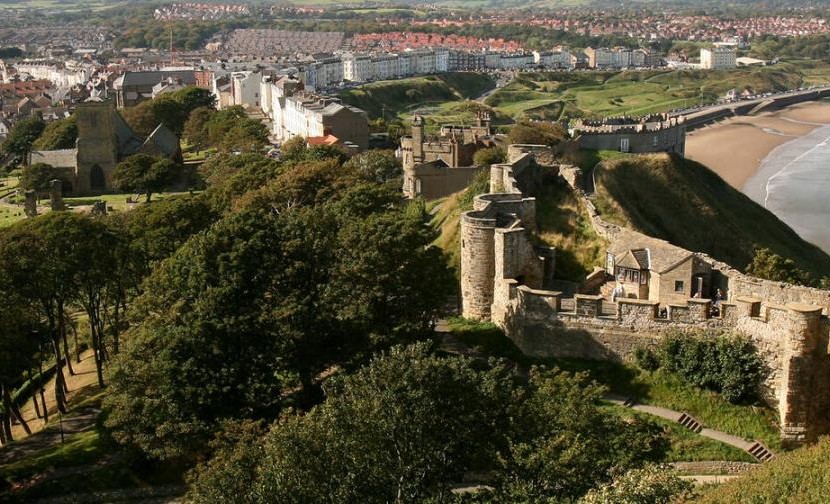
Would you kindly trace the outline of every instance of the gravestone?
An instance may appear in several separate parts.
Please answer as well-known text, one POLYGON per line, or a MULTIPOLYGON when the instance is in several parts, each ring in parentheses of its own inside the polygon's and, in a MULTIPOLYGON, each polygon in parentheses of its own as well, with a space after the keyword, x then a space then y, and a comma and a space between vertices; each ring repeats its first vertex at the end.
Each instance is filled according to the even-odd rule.
POLYGON ((58 179, 53 179, 50 183, 50 203, 52 211, 61 211, 66 210, 66 206, 63 199, 62 194, 62 181, 58 179))
POLYGON ((24 212, 28 218, 32 218, 37 216, 37 195, 36 191, 32 190, 28 190, 23 194, 25 194, 24 207, 24 212))
POLYGON ((102 216, 107 214, 107 206, 105 201, 97 201, 93 204, 91 212, 93 214, 91 215, 102 216))

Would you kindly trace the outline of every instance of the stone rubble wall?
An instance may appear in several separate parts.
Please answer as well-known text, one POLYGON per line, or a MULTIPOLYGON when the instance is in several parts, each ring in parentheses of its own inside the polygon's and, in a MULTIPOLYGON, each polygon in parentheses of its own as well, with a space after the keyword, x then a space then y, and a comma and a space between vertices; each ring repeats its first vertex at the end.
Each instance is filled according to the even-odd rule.
MULTIPOLYGON (((729 280, 729 300, 721 303, 719 317, 709 317, 710 300, 694 299, 669 306, 666 317, 660 319, 658 301, 624 299, 619 301, 615 315, 602 315, 602 296, 576 295, 573 300, 573 311, 563 311, 562 293, 539 289, 545 261, 535 252, 529 232, 535 228, 535 200, 523 197, 522 184, 513 165, 503 164, 491 168, 491 187, 497 184, 504 192, 476 197, 473 211, 464 213, 461 218, 463 315, 468 318, 494 321, 528 355, 543 357, 567 357, 622 361, 631 360, 638 348, 657 345, 666 334, 677 333, 701 338, 707 334, 742 333, 753 341, 766 367, 766 374, 761 393, 766 402, 779 411, 782 438, 787 443, 798 444, 830 431, 830 360, 828 356, 830 324, 821 309, 827 309, 828 292, 754 279, 699 253, 729 280)), ((585 194, 578 190, 598 234, 612 241, 623 229, 605 222, 585 194)), ((524 149, 508 149, 510 157, 523 169, 533 165, 524 149)), ((559 168, 559 173, 575 174, 573 167, 559 168)), ((573 188, 580 176, 569 176, 573 188)))
POLYGON ((740 474, 756 468, 760 465, 756 463, 733 461, 689 461, 687 462, 674 462, 669 464, 672 468, 681 473, 691 475, 720 474, 740 474))

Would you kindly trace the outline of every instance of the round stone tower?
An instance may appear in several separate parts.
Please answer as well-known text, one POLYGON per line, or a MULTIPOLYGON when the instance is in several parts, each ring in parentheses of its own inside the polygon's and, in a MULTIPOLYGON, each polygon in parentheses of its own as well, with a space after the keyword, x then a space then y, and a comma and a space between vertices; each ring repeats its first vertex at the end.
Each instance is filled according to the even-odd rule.
POLYGON ((466 318, 475 320, 490 321, 494 292, 494 272, 495 268, 494 237, 497 219, 485 217, 485 212, 477 211, 470 211, 461 216, 461 269, 462 315, 466 318))

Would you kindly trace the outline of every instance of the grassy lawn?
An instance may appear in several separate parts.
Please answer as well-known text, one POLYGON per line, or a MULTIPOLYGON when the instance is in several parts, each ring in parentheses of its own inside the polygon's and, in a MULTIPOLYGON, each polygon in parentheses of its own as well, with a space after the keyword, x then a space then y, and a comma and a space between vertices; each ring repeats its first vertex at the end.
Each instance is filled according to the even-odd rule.
MULTIPOLYGON (((577 359, 538 359, 525 356, 494 324, 473 322, 458 318, 450 320, 450 330, 457 339, 481 352, 506 358, 525 366, 537 365, 554 366, 573 372, 587 372, 598 382, 605 385, 612 393, 633 397, 639 402, 686 412, 697 418, 704 426, 748 439, 756 439, 762 441, 774 451, 779 451, 781 447, 775 412, 765 407, 737 405, 729 403, 718 394, 688 385, 675 375, 663 371, 647 372, 632 365, 608 362, 577 359)), ((679 445, 676 453, 684 453, 679 445)))
MULTIPOLYGON (((101 427, 70 436, 64 444, 47 448, 21 461, 0 467, 0 475, 16 490, 9 494, 15 502, 27 502, 38 499, 62 496, 77 492, 94 492, 120 489, 143 488, 161 485, 179 485, 183 483, 182 469, 168 463, 137 464, 131 461, 107 435, 101 427)), ((0 501, 7 497, 0 492, 0 501)))

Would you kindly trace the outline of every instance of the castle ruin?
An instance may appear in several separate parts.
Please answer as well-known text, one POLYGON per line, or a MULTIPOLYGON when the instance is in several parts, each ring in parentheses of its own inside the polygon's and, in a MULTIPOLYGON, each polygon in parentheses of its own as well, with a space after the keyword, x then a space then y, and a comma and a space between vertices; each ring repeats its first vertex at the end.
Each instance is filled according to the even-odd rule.
POLYGON ((430 200, 446 196, 465 188, 476 174, 482 171, 481 167, 473 166, 473 155, 480 149, 497 145, 497 141, 491 130, 489 114, 481 112, 476 115, 476 125, 469 126, 444 125, 437 136, 426 136, 424 118, 418 115, 413 117, 411 135, 401 138, 400 154, 404 173, 403 191, 406 197, 412 198, 420 196, 430 200))
MULTIPOLYGON (((752 339, 767 370, 761 392, 764 401, 778 411, 783 443, 795 446, 830 431, 830 357, 827 350, 830 337, 830 292, 749 277, 703 254, 684 251, 691 264, 705 264, 705 271, 718 275, 729 297, 720 303, 717 315, 711 309, 712 301, 703 297, 655 299, 644 296, 638 299, 624 298, 610 304, 603 296, 580 294, 569 297, 550 289, 555 263, 555 251, 534 245, 533 235, 536 230, 534 189, 540 170, 557 173, 580 195, 596 232, 614 244, 639 234, 646 244, 655 239, 605 222, 578 188, 579 170, 569 166, 541 166, 534 158, 544 147, 510 146, 508 164, 491 166, 490 193, 475 197, 474 209, 461 215, 461 269, 462 315, 467 318, 495 322, 523 352, 531 356, 623 361, 631 360, 637 348, 655 346, 669 331, 699 338, 705 333, 739 332, 752 339)), ((646 250, 646 254, 659 254, 662 249, 646 250)))

